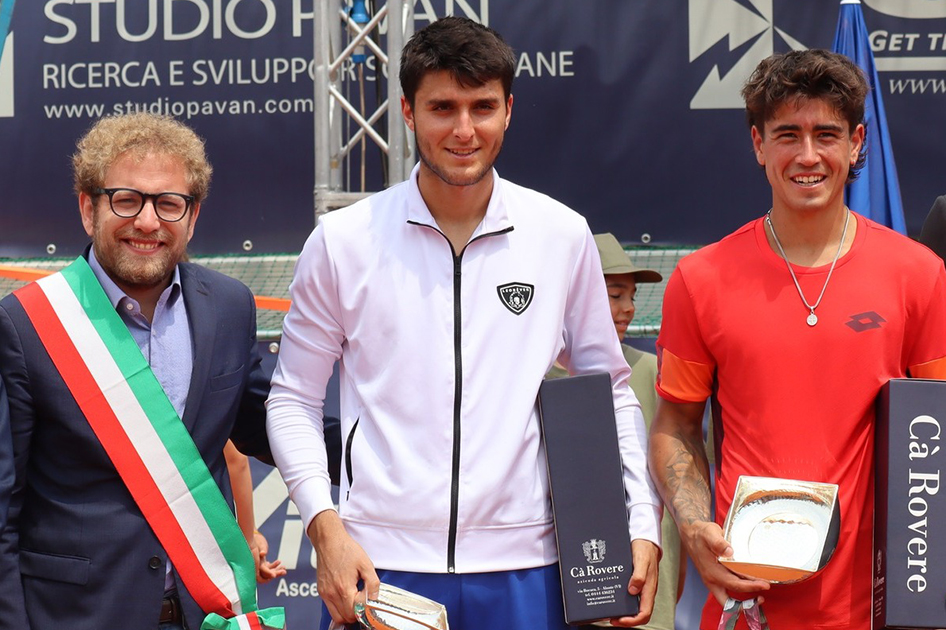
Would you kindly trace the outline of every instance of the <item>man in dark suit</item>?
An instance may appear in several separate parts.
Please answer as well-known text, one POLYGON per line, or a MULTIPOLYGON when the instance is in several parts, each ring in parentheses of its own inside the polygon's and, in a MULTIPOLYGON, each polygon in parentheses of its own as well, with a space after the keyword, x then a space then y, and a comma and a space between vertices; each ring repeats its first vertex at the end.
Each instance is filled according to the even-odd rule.
POLYGON ((8 402, 2 378, 0 378, 0 532, 5 527, 10 497, 14 479, 14 471, 8 402))
MULTIPOLYGON (((126 474, 120 460, 132 449, 147 463, 151 452, 165 447, 185 480, 193 463, 215 482, 216 518, 232 502, 223 449, 228 437, 245 453, 268 458, 264 404, 268 388, 256 344, 255 308, 251 291, 234 279, 183 261, 212 175, 201 140, 187 127, 171 118, 146 114, 102 118, 78 143, 73 165, 82 223, 93 243, 72 266, 85 274, 86 284, 75 296, 83 307, 85 292, 97 293, 125 343, 139 348, 147 371, 167 399, 140 401, 147 413, 153 403, 171 411, 170 429, 193 440, 190 464, 177 464, 183 450, 169 444, 156 421, 154 430, 159 437, 131 448, 114 448, 96 427, 101 415, 88 412, 88 387, 76 386, 58 357, 62 344, 48 339, 45 328, 61 324, 79 349, 86 340, 70 332, 70 316, 40 317, 33 287, 42 286, 55 310, 55 298, 43 279, 0 300, 0 375, 8 393, 15 474, 10 507, 0 540, 0 628, 74 630, 112 628, 199 628, 209 610, 193 588, 177 549, 158 533, 178 502, 169 500, 167 512, 154 517, 134 489, 142 476, 126 474)), ((183 547, 198 547, 182 518, 183 547)), ((93 376, 98 355, 79 357, 93 376)), ((115 388, 105 383, 101 400, 110 399, 115 388)), ((207 512, 196 490, 191 491, 203 514, 207 512)), ((238 552, 254 568, 245 545, 238 552)), ((159 474, 154 484, 167 497, 159 474)), ((122 372, 132 390, 133 378, 122 372)))

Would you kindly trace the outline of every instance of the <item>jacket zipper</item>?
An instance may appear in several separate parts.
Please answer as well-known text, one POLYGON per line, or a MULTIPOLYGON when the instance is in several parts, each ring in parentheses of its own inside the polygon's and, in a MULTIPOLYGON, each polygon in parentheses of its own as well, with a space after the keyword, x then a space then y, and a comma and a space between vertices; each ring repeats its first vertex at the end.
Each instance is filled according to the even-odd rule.
POLYGON ((352 448, 354 438, 360 419, 359 417, 354 423, 346 441, 345 454, 345 465, 349 488, 346 493, 346 502, 350 495, 350 491, 353 481, 352 448))
POLYGON ((442 235, 447 242, 453 258, 454 274, 454 345, 455 367, 455 392, 453 426, 453 439, 450 498, 450 514, 447 549, 447 573, 456 573, 456 547, 458 523, 461 428, 462 374, 461 331, 461 265, 463 255, 470 244, 483 238, 505 234, 513 230, 511 226, 502 230, 482 234, 470 240, 459 254, 455 253, 451 242, 440 229, 423 223, 408 221, 408 223, 431 229, 442 235))

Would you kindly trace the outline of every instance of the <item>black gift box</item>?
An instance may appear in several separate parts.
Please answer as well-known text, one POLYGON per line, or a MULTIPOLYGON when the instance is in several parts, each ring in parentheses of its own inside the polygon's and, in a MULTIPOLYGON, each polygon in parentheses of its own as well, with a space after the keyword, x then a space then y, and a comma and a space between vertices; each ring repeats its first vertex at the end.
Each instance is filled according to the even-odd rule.
POLYGON ((627 590, 632 572, 632 559, 622 464, 618 444, 610 376, 602 373, 544 381, 539 390, 539 406, 547 457, 566 622, 575 625, 603 619, 638 614, 639 598, 630 595, 627 590))
POLYGON ((877 401, 873 606, 874 630, 946 628, 946 490, 940 487, 941 473, 946 467, 946 436, 943 431, 946 420, 946 382, 915 379, 893 379, 883 387, 877 401))

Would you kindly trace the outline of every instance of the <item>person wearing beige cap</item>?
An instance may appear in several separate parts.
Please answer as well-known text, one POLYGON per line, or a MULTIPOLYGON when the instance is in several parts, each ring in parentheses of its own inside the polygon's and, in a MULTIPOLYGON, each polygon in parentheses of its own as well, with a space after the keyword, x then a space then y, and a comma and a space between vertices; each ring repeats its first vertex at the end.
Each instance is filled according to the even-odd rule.
MULTIPOLYGON (((662 281, 662 274, 652 269, 642 268, 635 265, 612 232, 593 235, 600 258, 611 309, 612 320, 625 358, 632 371, 629 384, 639 400, 645 421, 649 429, 657 404, 655 385, 657 373, 657 358, 655 354, 639 350, 622 342, 635 315, 635 299, 638 283, 654 283, 662 281)), ((660 561, 658 589, 650 622, 641 627, 651 630, 674 630, 675 608, 682 588, 685 563, 681 561, 679 534, 670 515, 664 510, 662 521, 662 539, 663 555, 660 561)), ((547 378, 559 378, 569 375, 565 369, 557 364, 548 373, 547 378)))
MULTIPOLYGON (((619 340, 624 340, 628 327, 635 315, 635 299, 638 283, 656 283, 662 280, 661 274, 654 270, 637 267, 612 233, 595 234, 594 238, 600 257, 610 300, 612 316, 619 340)), ((656 404, 655 391, 648 391, 644 397, 650 403, 656 404)), ((645 417, 652 415, 654 406, 644 407, 645 417)), ((625 345, 625 355, 633 368, 628 350, 633 349, 625 345)), ((656 355, 635 351, 638 355, 649 354, 654 358, 654 370, 656 370, 656 355)), ((653 390, 653 381, 650 381, 650 390, 653 390)), ((643 396, 638 394, 639 400, 643 396)), ((646 404, 642 398, 642 405, 646 404)))
MULTIPOLYGON (((662 275, 654 270, 637 267, 630 258, 613 234, 609 233, 594 234, 594 239, 601 261, 610 303, 612 319, 626 359, 633 371, 629 382, 640 402, 645 420, 649 424, 656 407, 656 394, 654 387, 657 372, 656 355, 642 351, 623 343, 628 327, 635 315, 635 299, 638 283, 653 283, 662 281, 662 275)), ((569 375, 565 369, 557 364, 548 372, 548 378, 559 378, 569 375)))

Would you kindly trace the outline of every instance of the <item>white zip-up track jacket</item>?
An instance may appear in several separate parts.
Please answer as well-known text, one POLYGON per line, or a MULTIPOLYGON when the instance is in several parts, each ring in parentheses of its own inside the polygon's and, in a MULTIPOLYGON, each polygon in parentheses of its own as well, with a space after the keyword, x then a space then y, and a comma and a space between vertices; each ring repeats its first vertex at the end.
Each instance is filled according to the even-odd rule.
POLYGON ((536 398, 542 379, 557 357, 574 373, 607 372, 611 374, 632 537, 659 542, 660 504, 646 469, 646 431, 638 403, 626 381, 630 372, 614 333, 599 257, 585 219, 551 198, 500 179, 493 171, 494 187, 485 218, 462 251, 455 254, 419 195, 416 166, 410 180, 322 218, 298 258, 268 410, 268 431, 275 460, 305 523, 333 506, 322 428, 322 405, 335 360, 340 360, 343 463, 339 512, 347 530, 379 568, 434 573, 514 570, 548 565, 557 562, 545 456, 540 437, 536 398))

